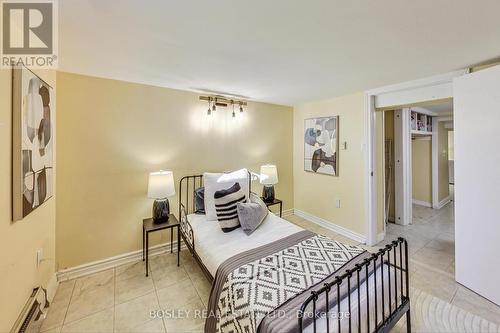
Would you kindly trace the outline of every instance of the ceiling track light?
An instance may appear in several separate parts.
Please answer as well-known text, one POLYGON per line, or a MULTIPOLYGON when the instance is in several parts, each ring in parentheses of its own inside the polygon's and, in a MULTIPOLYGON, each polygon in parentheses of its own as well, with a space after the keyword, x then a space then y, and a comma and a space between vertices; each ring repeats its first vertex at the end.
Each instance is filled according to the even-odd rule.
POLYGON ((242 100, 236 100, 225 97, 221 95, 217 95, 215 96, 199 96, 200 101, 201 100, 208 101, 209 107, 207 111, 207 115, 211 115, 212 112, 216 111, 217 107, 217 106, 222 107, 227 107, 230 103, 231 105, 233 110, 232 115, 234 118, 236 115, 234 107, 236 103, 237 105, 238 103, 240 113, 243 112, 243 106, 247 106, 247 102, 242 100))

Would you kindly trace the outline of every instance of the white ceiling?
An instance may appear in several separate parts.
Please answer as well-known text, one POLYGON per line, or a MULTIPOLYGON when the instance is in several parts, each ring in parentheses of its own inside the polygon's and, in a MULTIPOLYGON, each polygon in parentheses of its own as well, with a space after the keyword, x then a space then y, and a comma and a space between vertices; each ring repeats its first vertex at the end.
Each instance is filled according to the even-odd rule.
POLYGON ((437 104, 424 106, 424 108, 437 114, 438 115, 449 115, 453 114, 453 103, 452 101, 448 101, 446 102, 441 104, 437 104))
POLYGON ((271 0, 236 1, 232 0, 60 0, 59 18, 60 52, 60 69, 65 71, 188 90, 206 89, 243 95, 255 100, 288 105, 294 105, 313 100, 327 98, 455 70, 500 56, 500 0, 420 0, 416 1, 396 0, 271 0))

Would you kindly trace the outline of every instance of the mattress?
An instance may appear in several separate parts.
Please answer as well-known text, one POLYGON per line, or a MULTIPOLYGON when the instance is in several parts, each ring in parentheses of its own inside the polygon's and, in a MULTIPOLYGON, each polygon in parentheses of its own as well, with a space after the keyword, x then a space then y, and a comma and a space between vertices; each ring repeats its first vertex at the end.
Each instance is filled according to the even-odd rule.
MULTIPOLYGON (((250 235, 246 235, 241 228, 228 233, 223 233, 216 221, 207 221, 205 215, 189 214, 188 219, 194 231, 195 250, 210 273, 214 276, 220 264, 229 258, 240 253, 272 242, 300 231, 304 229, 281 218, 270 212, 258 229, 250 235)), ((368 279, 370 331, 374 331, 375 321, 375 284, 373 273, 368 279)), ((393 311, 396 307, 394 295, 394 280, 392 284, 393 291, 390 303, 388 292, 388 275, 390 270, 391 277, 394 276, 394 268, 390 269, 384 264, 385 314, 389 315, 389 302, 393 311)), ((363 282, 359 288, 361 309, 361 332, 367 332, 366 322, 367 318, 367 304, 366 291, 367 283, 363 282)), ((358 288, 351 293, 351 310, 349 315, 352 319, 352 331, 358 331, 358 309, 357 304, 358 288)), ((382 307, 381 294, 382 284, 381 280, 382 268, 378 267, 377 272, 377 288, 378 292, 377 303, 377 324, 382 323, 382 307)), ((326 331, 327 320, 323 317, 316 320, 316 327, 319 332, 326 331)), ((330 332, 338 332, 337 319, 329 319, 330 332)), ((348 299, 347 297, 340 303, 340 313, 348 310, 348 299)), ((311 323, 307 323, 302 332, 313 332, 315 326, 311 323)), ((348 331, 348 319, 342 319, 341 324, 341 331, 348 331)), ((330 309, 330 314, 336 313, 339 309, 335 306, 330 309)), ((400 272, 398 270, 398 297, 399 295, 399 276, 400 272)), ((312 302, 306 311, 311 311, 312 302)))
POLYGON ((194 244, 196 252, 213 277, 222 262, 231 257, 242 252, 270 243, 300 231, 304 229, 281 218, 270 212, 260 226, 250 235, 245 234, 241 227, 228 233, 223 232, 216 221, 207 221, 205 215, 192 214, 188 215, 188 220, 193 229, 194 235, 194 244))

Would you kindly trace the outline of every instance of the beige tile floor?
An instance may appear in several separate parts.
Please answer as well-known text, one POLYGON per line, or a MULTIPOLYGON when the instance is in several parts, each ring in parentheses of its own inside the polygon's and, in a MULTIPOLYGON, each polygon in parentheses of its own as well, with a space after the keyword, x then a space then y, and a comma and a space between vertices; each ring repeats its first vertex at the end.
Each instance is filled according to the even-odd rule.
MULTIPOLYGON (((459 284, 454 279, 455 270, 454 215, 454 204, 452 203, 438 210, 413 205, 413 224, 408 226, 401 226, 389 223, 387 227, 387 238, 380 245, 400 236, 404 237, 409 241, 410 255, 410 283, 411 287, 430 295, 472 315, 480 317, 495 324, 500 326, 500 307, 459 284)), ((415 331, 424 331, 420 325, 425 324, 414 321, 412 325, 415 331)), ((421 304, 415 304, 415 310, 420 310, 421 304)))
POLYGON ((167 318, 160 313, 156 316, 151 316, 151 312, 163 309, 181 309, 186 311, 178 312, 178 317, 187 315, 189 310, 195 316, 206 308, 211 285, 187 251, 181 251, 181 266, 177 267, 176 254, 164 254, 150 258, 150 275, 146 278, 144 263, 140 261, 73 280, 61 282, 42 327, 41 332, 182 332, 203 330, 203 319, 167 318))
MULTIPOLYGON (((198 315, 206 308, 211 286, 194 260, 187 251, 181 251, 181 267, 176 266, 176 255, 164 254, 150 258, 150 276, 145 278, 144 263, 140 261, 73 280, 61 283, 42 327, 42 332, 183 332, 202 331, 204 322, 198 315), (163 309, 184 310, 176 313, 178 318, 170 318, 167 313, 162 318, 152 317, 150 312, 163 309)), ((406 237, 410 245, 411 286, 457 307, 493 322, 500 323, 500 308, 458 284, 454 280, 454 239, 453 206, 449 205, 440 211, 414 206, 414 224, 405 227, 389 224, 387 230, 387 239, 380 246, 398 236, 406 237)), ((355 245, 359 244, 347 238, 292 215, 286 219, 296 224, 315 232, 329 236, 339 241, 355 245)), ((420 323, 414 320, 413 325, 418 332, 420 323)), ((365 247, 371 251, 376 251, 378 247, 365 247)))

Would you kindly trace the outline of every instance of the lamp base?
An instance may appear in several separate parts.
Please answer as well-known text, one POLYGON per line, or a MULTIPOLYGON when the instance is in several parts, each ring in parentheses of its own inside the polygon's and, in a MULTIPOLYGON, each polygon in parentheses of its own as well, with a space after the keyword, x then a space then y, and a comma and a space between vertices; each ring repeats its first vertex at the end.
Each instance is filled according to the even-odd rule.
POLYGON ((275 198, 275 196, 274 185, 264 185, 263 190, 263 195, 262 193, 263 201, 266 202, 273 202, 275 198))
POLYGON ((152 210, 153 220, 154 223, 162 223, 168 221, 168 217, 170 213, 169 202, 167 198, 163 199, 157 199, 154 201, 152 210))

